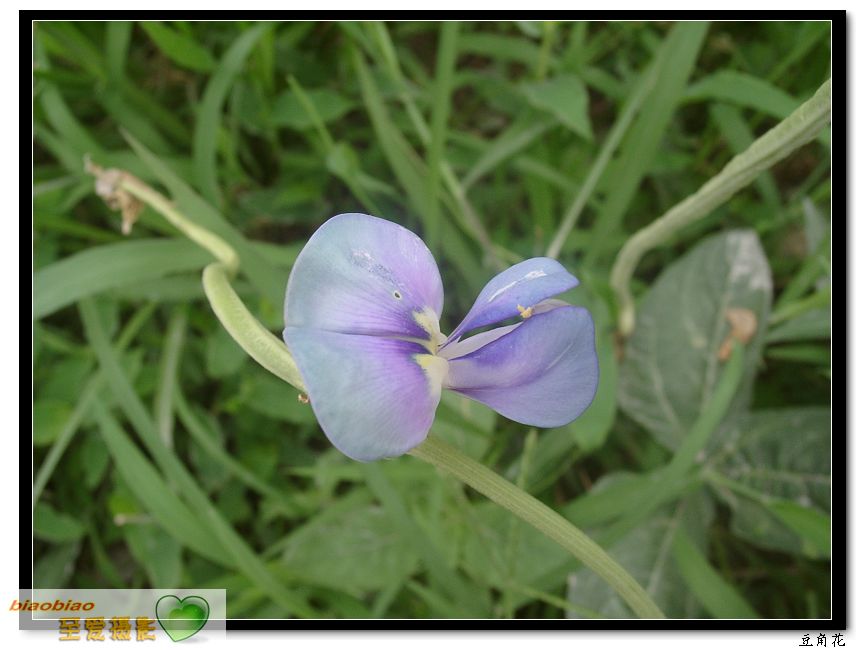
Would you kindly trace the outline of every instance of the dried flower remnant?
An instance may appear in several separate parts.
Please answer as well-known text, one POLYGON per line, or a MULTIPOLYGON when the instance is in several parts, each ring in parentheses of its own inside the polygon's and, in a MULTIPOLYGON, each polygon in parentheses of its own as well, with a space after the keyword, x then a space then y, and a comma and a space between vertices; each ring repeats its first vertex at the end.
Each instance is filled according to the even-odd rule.
POLYGON ((719 348, 717 355, 719 360, 724 361, 728 360, 732 352, 732 348, 734 340, 739 342, 745 345, 752 339, 756 332, 758 324, 756 314, 750 309, 733 307, 726 310, 725 315, 727 321, 731 327, 730 331, 725 339, 719 348))

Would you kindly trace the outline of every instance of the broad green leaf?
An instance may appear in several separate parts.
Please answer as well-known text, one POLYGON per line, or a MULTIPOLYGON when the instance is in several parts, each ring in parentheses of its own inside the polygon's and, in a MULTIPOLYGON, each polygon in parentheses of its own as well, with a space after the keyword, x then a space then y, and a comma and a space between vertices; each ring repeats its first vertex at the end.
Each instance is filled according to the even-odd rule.
POLYGON ((794 407, 760 411, 744 414, 731 423, 725 436, 730 440, 711 460, 711 467, 727 480, 714 483, 719 494, 731 507, 733 514, 731 528, 736 535, 760 546, 795 553, 827 550, 820 542, 819 532, 824 518, 829 515, 831 476, 830 453, 830 410, 824 407, 794 407), (814 510, 805 514, 787 504, 814 510))
POLYGON ((588 111, 588 93, 581 79, 573 75, 561 75, 544 81, 525 84, 523 90, 530 104, 541 110, 552 114, 564 125, 578 135, 588 140, 593 140, 592 127, 588 111))
POLYGON ((38 502, 33 513, 33 534, 38 539, 58 543, 73 542, 81 539, 85 532, 85 527, 79 520, 70 514, 57 511, 50 505, 44 502, 38 502))
POLYGON ((635 331, 627 342, 619 376, 618 394, 621 407, 628 415, 648 429, 660 443, 671 449, 676 448, 711 398, 723 364, 719 355, 732 330, 728 317, 731 309, 748 310, 756 320, 756 331, 746 348, 743 380, 729 410, 731 414, 745 406, 749 400, 767 324, 772 290, 772 278, 760 241, 752 231, 741 230, 722 233, 706 238, 682 258, 666 268, 645 296, 638 308, 635 331))
POLYGON ((511 513, 492 503, 482 502, 472 507, 471 512, 466 514, 463 554, 466 570, 490 585, 501 588, 512 582, 533 586, 542 586, 541 581, 552 571, 557 570, 563 565, 573 566, 576 562, 567 551, 532 527, 519 520, 515 520, 511 513))
POLYGON ((393 523, 386 513, 376 505, 357 506, 345 512, 328 508, 291 535, 282 556, 282 564, 300 580, 336 589, 357 596, 403 581, 413 572, 418 563, 417 552, 409 545, 405 544, 400 534, 393 529, 393 523))
POLYGON ((163 278, 174 273, 203 268, 213 257, 190 241, 183 239, 141 239, 120 242, 87 249, 42 268, 34 274, 34 318, 39 319, 73 303, 81 298, 93 295, 131 283, 163 278))
MULTIPOLYGON (((275 100, 271 115, 272 125, 288 127, 298 131, 312 128, 315 124, 294 92, 290 90, 286 90, 278 96, 275 100)), ((338 92, 327 88, 304 89, 307 97, 315 108, 319 118, 325 123, 329 123, 338 119, 354 108, 356 104, 338 92)))
MULTIPOLYGON (((644 588, 668 618, 698 618, 702 613, 700 602, 687 586, 676 565, 673 542, 680 530, 685 530, 699 550, 706 546, 706 530, 714 515, 710 497, 703 491, 683 499, 672 507, 666 509, 632 530, 607 550, 644 588)), ((568 578, 568 600, 598 612, 607 618, 632 618, 633 614, 623 600, 601 578, 586 568, 581 568, 568 578)), ((580 618, 579 613, 573 612, 571 618, 580 618)))
POLYGON ((215 62, 209 51, 196 40, 159 22, 144 21, 139 23, 163 54, 183 68, 199 72, 209 72, 214 68, 215 62))

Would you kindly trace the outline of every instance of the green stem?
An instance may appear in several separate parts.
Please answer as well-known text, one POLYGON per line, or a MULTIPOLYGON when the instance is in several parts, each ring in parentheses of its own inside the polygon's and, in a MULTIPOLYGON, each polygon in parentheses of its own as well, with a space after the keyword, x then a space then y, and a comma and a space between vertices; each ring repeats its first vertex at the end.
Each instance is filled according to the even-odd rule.
POLYGON ((552 509, 481 464, 473 460, 439 439, 430 437, 408 453, 449 473, 525 521, 567 550, 606 581, 641 618, 664 618, 663 614, 647 593, 629 573, 584 533, 552 509))
POLYGON ((831 79, 823 84, 812 97, 776 126, 751 144, 747 150, 733 158, 722 171, 706 183, 694 194, 676 205, 649 225, 632 235, 618 254, 610 276, 610 283, 617 295, 620 308, 618 326, 621 333, 626 336, 632 334, 635 324, 635 311, 633 299, 629 289, 629 282, 639 261, 646 252, 666 241, 676 232, 706 215, 756 178, 764 171, 796 149, 814 139, 830 121, 831 105, 831 79))

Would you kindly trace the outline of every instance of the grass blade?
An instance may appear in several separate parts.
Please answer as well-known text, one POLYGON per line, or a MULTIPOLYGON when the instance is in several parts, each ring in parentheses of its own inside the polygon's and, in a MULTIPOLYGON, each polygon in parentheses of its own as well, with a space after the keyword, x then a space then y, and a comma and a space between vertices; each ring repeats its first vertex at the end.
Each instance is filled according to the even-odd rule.
POLYGON ((43 318, 83 298, 135 282, 163 278, 171 274, 200 269, 210 261, 209 255, 188 240, 144 239, 114 243, 86 250, 58 261, 37 271, 34 275, 33 319, 43 318))
POLYGON ((268 23, 261 23, 243 31, 231 45, 217 67, 206 88, 198 111, 193 140, 193 156, 197 183, 201 192, 208 201, 214 205, 221 205, 216 156, 221 119, 222 108, 229 90, 259 38, 272 26, 268 23))
POLYGON ((677 106, 693 68, 708 28, 707 22, 680 22, 669 33, 658 55, 658 72, 656 80, 644 105, 623 143, 618 161, 608 169, 608 175, 615 180, 615 191, 610 192, 600 211, 592 231, 592 241, 586 256, 586 264, 593 265, 609 250, 608 242, 620 225, 625 213, 656 155, 660 142, 677 106))
POLYGON ((293 614, 308 617, 314 616, 314 612, 303 602, 298 599, 282 584, 276 580, 264 564, 234 529, 229 525, 192 476, 177 458, 160 440, 152 419, 123 372, 111 348, 101 324, 94 304, 88 298, 79 303, 81 315, 88 341, 94 350, 108 382, 126 416, 162 471, 182 493, 196 512, 200 514, 211 544, 215 540, 234 567, 247 576, 281 606, 293 614))

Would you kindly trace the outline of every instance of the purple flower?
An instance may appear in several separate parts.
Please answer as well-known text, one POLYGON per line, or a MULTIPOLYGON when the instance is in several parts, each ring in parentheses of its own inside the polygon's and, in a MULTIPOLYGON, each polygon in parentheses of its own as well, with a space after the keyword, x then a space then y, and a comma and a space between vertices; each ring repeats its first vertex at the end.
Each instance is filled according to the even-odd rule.
POLYGON ((284 338, 303 377, 314 412, 330 441, 350 458, 366 461, 401 455, 424 441, 432 424, 443 387, 488 405, 511 420, 538 427, 559 427, 576 419, 592 402, 599 380, 593 321, 587 310, 550 298, 576 286, 579 281, 552 258, 533 258, 515 265, 493 278, 483 289, 468 314, 448 338, 439 333, 444 288, 434 258, 420 238, 397 224, 364 214, 341 214, 330 219, 315 232, 295 261, 286 289, 284 338), (521 316, 521 321, 467 337, 473 330, 521 316))

